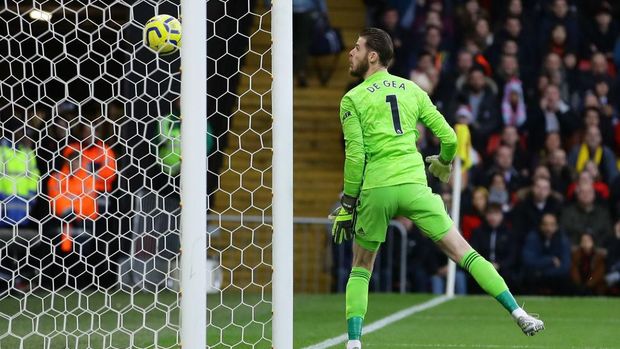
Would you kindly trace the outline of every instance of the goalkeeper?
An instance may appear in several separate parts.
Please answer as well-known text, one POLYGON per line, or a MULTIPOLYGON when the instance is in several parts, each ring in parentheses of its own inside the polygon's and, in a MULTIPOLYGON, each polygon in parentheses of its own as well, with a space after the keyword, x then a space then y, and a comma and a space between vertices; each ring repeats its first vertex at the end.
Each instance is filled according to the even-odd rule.
POLYGON ((377 252, 385 237, 389 221, 396 216, 407 216, 450 258, 470 273, 479 285, 509 312, 526 335, 532 335, 545 328, 542 321, 529 315, 519 307, 504 281, 492 265, 475 251, 459 233, 445 210, 442 200, 427 185, 424 162, 415 144, 419 135, 415 125, 420 120, 442 141, 440 154, 426 157, 430 173, 446 183, 449 179, 457 142, 455 133, 432 103, 428 95, 412 82, 389 74, 387 70, 393 56, 393 44, 388 34, 380 29, 368 28, 361 33, 354 47, 349 53, 350 73, 365 80, 348 92, 341 101, 340 114, 346 145, 344 173, 344 193, 340 206, 331 216, 334 220, 332 234, 336 243, 353 238, 353 265, 346 288, 346 316, 348 327, 348 349, 361 348, 362 323, 367 310, 369 281, 377 252))

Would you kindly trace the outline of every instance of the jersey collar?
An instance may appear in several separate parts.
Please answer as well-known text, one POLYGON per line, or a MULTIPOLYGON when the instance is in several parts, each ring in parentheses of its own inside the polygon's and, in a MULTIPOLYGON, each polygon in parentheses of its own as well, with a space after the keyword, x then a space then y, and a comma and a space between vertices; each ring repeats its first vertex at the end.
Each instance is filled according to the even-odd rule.
POLYGON ((378 70, 371 75, 365 79, 365 82, 371 82, 379 79, 388 75, 389 75, 389 72, 386 70, 378 70))

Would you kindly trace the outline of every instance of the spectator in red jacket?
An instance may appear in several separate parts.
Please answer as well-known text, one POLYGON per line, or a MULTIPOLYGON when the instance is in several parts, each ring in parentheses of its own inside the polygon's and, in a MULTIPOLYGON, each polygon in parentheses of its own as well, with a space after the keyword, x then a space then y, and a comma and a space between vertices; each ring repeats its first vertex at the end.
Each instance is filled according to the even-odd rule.
POLYGON ((471 195, 471 201, 469 205, 465 206, 461 221, 461 232, 465 239, 469 241, 473 231, 482 225, 484 214, 487 208, 488 196, 488 190, 483 187, 477 187, 471 195))
POLYGON ((595 191, 598 198, 606 201, 610 198, 610 193, 609 186, 605 182, 601 181, 600 174, 599 176, 598 167, 594 163, 590 161, 586 165, 583 171, 579 175, 578 179, 574 182, 568 187, 566 196, 568 200, 574 200, 574 195, 575 189, 581 184, 585 184, 592 185, 595 191))

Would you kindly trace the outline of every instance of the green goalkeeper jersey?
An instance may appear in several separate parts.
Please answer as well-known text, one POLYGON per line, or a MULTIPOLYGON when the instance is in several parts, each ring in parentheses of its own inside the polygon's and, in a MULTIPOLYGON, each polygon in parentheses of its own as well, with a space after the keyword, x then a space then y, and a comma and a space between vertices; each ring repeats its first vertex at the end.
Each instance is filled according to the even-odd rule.
POLYGON ((456 152, 456 134, 432 103, 427 93, 410 81, 390 74, 386 71, 377 71, 363 82, 348 92, 342 99, 340 107, 340 117, 345 139, 344 194, 358 198, 360 190, 409 183, 427 184, 424 161, 415 145, 419 135, 416 125, 419 121, 428 127, 441 141, 440 158, 447 162, 452 160, 456 152))

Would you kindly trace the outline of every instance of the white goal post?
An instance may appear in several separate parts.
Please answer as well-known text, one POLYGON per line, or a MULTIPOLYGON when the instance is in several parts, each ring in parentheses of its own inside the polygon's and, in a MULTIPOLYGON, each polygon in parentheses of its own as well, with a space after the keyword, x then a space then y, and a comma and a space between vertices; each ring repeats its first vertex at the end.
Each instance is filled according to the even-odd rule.
MULTIPOLYGON (((453 174, 454 178, 452 190, 452 197, 451 210, 450 214, 456 227, 460 227, 460 206, 462 187, 462 162, 461 157, 457 155, 454 162, 453 174)), ((456 267, 456 263, 450 259, 448 259, 448 273, 446 277, 446 296, 453 297, 455 293, 456 267)))
POLYGON ((207 327, 206 266, 207 252, 206 248, 207 224, 207 149, 204 139, 207 132, 207 116, 206 101, 207 91, 206 52, 207 35, 206 26, 207 22, 206 1, 181 0, 182 24, 185 37, 181 49, 181 65, 186 73, 181 79, 181 110, 192 110, 192 114, 181 119, 181 174, 192 174, 190 175, 181 175, 180 185, 181 223, 180 243, 181 249, 180 309, 181 313, 180 339, 182 344, 188 348, 205 348, 207 336, 204 332, 207 327))
POLYGON ((272 4, 272 28, 273 46, 272 50, 273 84, 272 98, 273 116, 273 214, 274 218, 273 229, 273 336, 274 348, 292 348, 293 340, 293 206, 293 80, 292 73, 293 69, 292 58, 292 5, 290 1, 274 0, 272 4))

